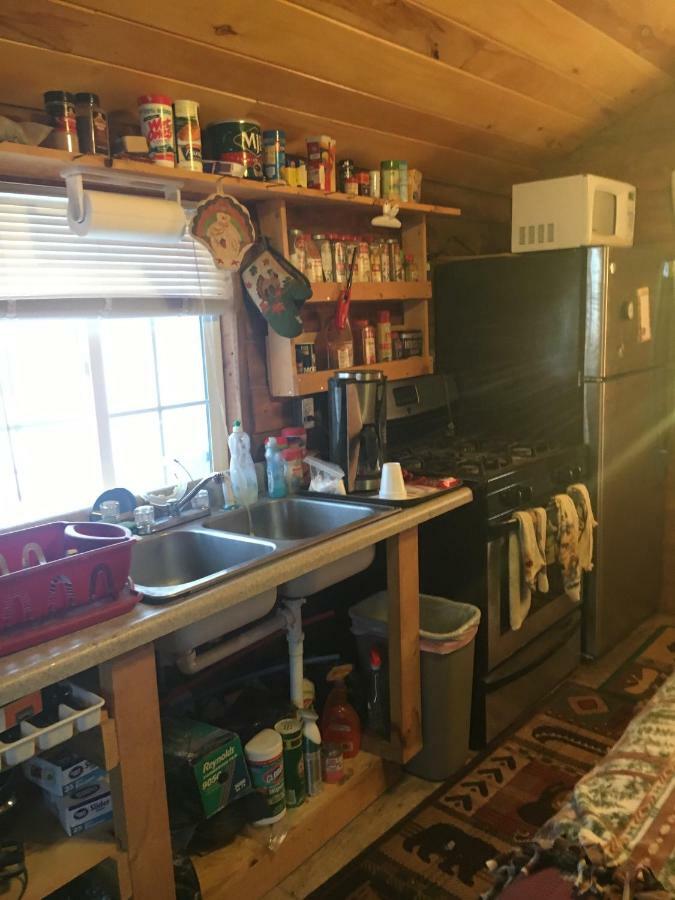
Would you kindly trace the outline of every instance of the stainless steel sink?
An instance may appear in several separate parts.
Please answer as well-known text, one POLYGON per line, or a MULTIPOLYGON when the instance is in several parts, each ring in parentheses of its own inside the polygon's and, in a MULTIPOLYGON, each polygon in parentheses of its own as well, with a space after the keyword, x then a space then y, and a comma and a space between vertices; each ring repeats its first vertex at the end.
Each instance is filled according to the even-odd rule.
MULTIPOLYGON (((278 552, 287 552, 322 541, 370 521, 394 513, 395 509, 361 503, 344 502, 308 497, 289 497, 283 499, 259 501, 250 508, 251 521, 245 509, 232 510, 205 520, 203 524, 207 528, 248 535, 250 526, 254 537, 273 540, 276 544, 278 552)), ((366 569, 374 559, 375 549, 373 544, 357 552, 290 581, 280 584, 278 590, 282 596, 293 598, 308 596, 366 569)))
POLYGON ((277 550, 273 542, 237 535, 199 529, 186 529, 164 532, 146 537, 135 543, 132 556, 131 576, 137 588, 148 602, 164 602, 206 587, 221 580, 229 574, 261 559, 277 550))

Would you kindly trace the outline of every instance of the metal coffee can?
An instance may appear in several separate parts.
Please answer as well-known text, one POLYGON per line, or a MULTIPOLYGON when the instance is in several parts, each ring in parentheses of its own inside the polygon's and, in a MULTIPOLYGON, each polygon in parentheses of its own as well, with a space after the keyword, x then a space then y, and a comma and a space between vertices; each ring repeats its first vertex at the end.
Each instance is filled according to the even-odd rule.
POLYGON ((283 756, 286 803, 287 807, 298 807, 304 802, 306 790, 303 753, 302 722, 295 718, 285 718, 278 721, 273 728, 281 736, 283 744, 283 756))
POLYGON ((261 128, 258 122, 251 120, 228 120, 220 122, 213 123, 208 126, 208 145, 212 159, 234 162, 244 165, 245 169, 245 177, 256 180, 263 180, 263 161, 261 128))

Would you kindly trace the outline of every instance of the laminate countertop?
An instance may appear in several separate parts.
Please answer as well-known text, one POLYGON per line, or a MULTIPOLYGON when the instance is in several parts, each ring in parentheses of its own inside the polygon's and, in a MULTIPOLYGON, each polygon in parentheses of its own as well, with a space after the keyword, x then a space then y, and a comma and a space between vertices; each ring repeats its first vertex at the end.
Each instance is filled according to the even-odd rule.
POLYGON ((471 502, 474 496, 467 487, 457 490, 405 509, 398 510, 392 515, 359 526, 352 530, 279 557, 272 554, 258 565, 239 574, 232 575, 217 585, 172 602, 155 606, 139 603, 128 613, 99 624, 27 649, 0 659, 0 705, 57 681, 131 651, 280 584, 305 574, 471 502))

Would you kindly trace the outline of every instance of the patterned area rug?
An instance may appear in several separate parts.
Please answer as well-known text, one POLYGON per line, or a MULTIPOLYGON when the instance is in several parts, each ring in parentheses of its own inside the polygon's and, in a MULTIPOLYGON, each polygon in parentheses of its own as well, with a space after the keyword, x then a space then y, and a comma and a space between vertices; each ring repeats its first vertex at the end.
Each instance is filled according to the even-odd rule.
POLYGON ((514 840, 530 838, 565 802, 576 782, 606 754, 645 700, 652 696, 675 666, 675 627, 661 627, 597 690, 568 681, 545 699, 530 719, 474 760, 462 773, 447 782, 404 819, 311 895, 312 900, 415 900, 441 898, 452 900, 474 900, 493 884, 484 862, 512 848, 514 840))

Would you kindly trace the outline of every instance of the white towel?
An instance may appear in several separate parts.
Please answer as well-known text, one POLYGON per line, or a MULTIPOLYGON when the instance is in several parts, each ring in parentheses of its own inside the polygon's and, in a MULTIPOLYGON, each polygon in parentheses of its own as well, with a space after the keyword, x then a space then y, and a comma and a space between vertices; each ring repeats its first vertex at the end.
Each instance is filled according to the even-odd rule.
POLYGON ((531 604, 531 592, 523 576, 523 568, 521 562, 521 545, 519 534, 514 531, 510 531, 508 537, 508 561, 509 583, 509 605, 510 625, 513 630, 519 630, 529 611, 531 604))
POLYGON ((538 586, 538 575, 546 563, 538 542, 534 519, 530 510, 514 512, 514 518, 518 523, 522 566, 523 564, 523 577, 530 591, 536 590, 538 586))
POLYGON ((539 592, 545 594, 549 592, 549 584, 547 572, 546 554, 547 518, 546 510, 542 507, 539 507, 529 510, 533 520, 536 539, 542 561, 542 565, 537 576, 537 588, 539 592))
POLYGON ((579 542, 578 549, 579 563, 583 571, 590 571, 593 567, 593 530, 598 524, 594 517, 589 493, 587 487, 582 483, 575 483, 567 487, 567 493, 575 503, 579 517, 579 542))
POLYGON ((566 494, 557 494, 554 498, 557 516, 555 540, 557 560, 562 567, 563 584, 565 592, 570 599, 579 602, 581 598, 581 571, 579 561, 579 519, 576 507, 571 497, 566 494))

